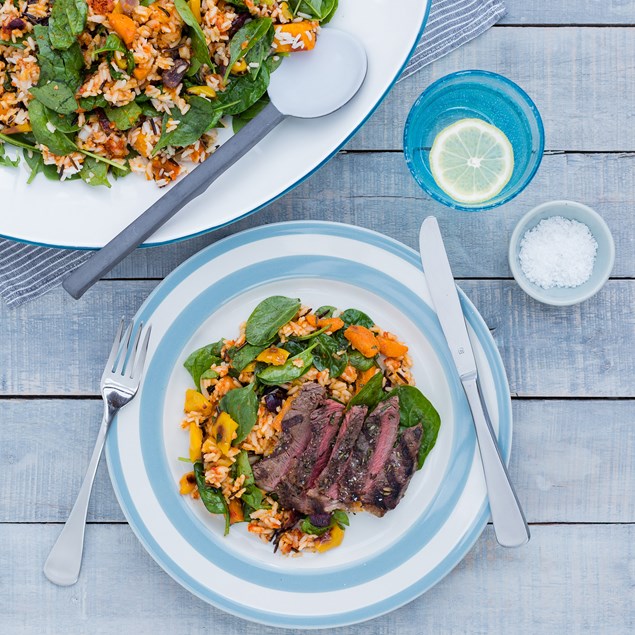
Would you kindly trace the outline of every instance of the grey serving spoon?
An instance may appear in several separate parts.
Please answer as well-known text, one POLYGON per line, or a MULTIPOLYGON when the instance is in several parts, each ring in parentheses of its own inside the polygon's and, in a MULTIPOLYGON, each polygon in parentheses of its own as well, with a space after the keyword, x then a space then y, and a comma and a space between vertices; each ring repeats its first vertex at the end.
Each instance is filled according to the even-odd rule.
POLYGON ((366 52, 360 42, 350 34, 331 28, 321 30, 316 48, 311 51, 290 55, 272 75, 268 91, 270 102, 257 116, 226 142, 202 164, 175 185, 169 191, 101 249, 95 253, 63 281, 63 288, 77 300, 96 282, 188 203, 206 191, 211 184, 288 116, 302 118, 315 118, 328 115, 345 105, 356 95, 366 76, 367 64, 366 52))

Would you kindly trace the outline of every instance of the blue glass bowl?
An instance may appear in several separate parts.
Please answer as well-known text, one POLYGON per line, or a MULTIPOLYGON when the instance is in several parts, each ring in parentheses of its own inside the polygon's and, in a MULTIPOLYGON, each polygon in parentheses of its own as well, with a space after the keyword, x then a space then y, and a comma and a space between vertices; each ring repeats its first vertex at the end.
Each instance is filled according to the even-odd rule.
POLYGON ((436 81, 421 94, 410 111, 404 130, 404 153, 408 167, 418 183, 432 198, 449 207, 465 211, 479 211, 496 207, 508 201, 519 194, 533 178, 540 164, 544 148, 544 130, 540 114, 531 99, 519 86, 499 74, 480 70, 467 70, 448 75, 436 81), (438 133, 449 125, 463 118, 476 118, 484 120, 503 131, 511 143, 514 154, 514 170, 508 183, 498 195, 481 204, 471 205, 457 202, 446 194, 437 184, 430 171, 429 158, 430 149, 438 133))

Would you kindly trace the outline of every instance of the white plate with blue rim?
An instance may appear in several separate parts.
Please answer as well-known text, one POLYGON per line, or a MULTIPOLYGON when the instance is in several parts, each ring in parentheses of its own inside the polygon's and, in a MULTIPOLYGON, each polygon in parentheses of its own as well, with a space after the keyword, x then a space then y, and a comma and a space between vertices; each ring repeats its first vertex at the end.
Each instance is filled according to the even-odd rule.
MULTIPOLYGON (((356 623, 387 613, 418 597, 448 574, 468 552, 483 530, 489 517, 486 490, 469 410, 431 302, 417 252, 376 232, 342 224, 303 221, 269 225, 246 231, 213 244, 184 263, 155 289, 137 313, 136 322, 152 323, 153 331, 145 375, 136 399, 119 413, 107 440, 108 465, 115 492, 132 529, 157 563, 173 578, 203 600, 242 618, 277 627, 324 628, 356 623), (187 455, 188 436, 181 428, 184 394, 192 380, 182 364, 192 350, 224 337, 236 337, 239 325, 261 300, 275 293, 299 298, 307 305, 362 309, 384 328, 395 333, 409 345, 417 385, 439 411, 442 421, 437 444, 415 476, 399 506, 381 519, 364 513, 353 516, 342 546, 325 553, 286 558, 236 524, 225 538, 222 518, 210 515, 199 502, 178 494, 178 479, 191 468, 177 457, 187 455)), ((488 328, 470 301, 461 293, 461 301, 475 352, 485 399, 505 459, 511 450, 512 421, 510 396, 503 365, 488 328)))
MULTIPOLYGON (((206 193, 190 203, 146 242, 148 246, 174 242, 224 226, 260 209, 295 187, 330 159, 353 135, 374 111, 396 81, 423 32, 431 0, 372 0, 344 0, 329 25, 355 35, 365 47, 368 57, 368 71, 364 84, 354 99, 336 113, 314 120, 287 119, 214 183, 206 193)), ((165 192, 136 174, 114 182, 110 189, 103 187, 92 188, 81 181, 59 183, 40 177, 28 186, 28 168, 22 165, 17 169, 0 168, 0 191, 9 195, 9 201, 17 204, 7 205, 0 217, 0 236, 37 244, 73 248, 98 249, 127 226, 165 192)), ((219 141, 224 141, 231 134, 229 128, 220 134, 219 141)))

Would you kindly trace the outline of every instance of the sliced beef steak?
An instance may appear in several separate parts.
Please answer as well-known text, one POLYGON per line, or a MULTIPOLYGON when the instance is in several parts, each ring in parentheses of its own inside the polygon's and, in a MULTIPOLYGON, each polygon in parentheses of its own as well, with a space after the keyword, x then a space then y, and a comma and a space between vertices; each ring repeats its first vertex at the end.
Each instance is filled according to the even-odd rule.
POLYGON ((254 478, 257 486, 268 492, 273 491, 290 470, 294 467, 296 459, 302 455, 308 445, 311 435, 311 415, 325 400, 325 388, 316 383, 307 383, 302 387, 293 401, 289 410, 283 419, 281 437, 272 454, 264 458, 253 466, 254 478))
POLYGON ((311 487, 328 462, 335 437, 338 432, 343 415, 343 405, 328 399, 324 404, 312 413, 310 419, 310 438, 305 450, 294 462, 285 479, 279 483, 275 490, 281 505, 285 508, 292 508, 305 513, 313 513, 314 509, 313 502, 304 494, 305 490, 311 487))
POLYGON ((417 457, 422 436, 422 429, 421 424, 407 429, 400 433, 396 443, 380 473, 363 494, 362 499, 365 510, 370 512, 377 516, 383 516, 386 512, 395 508, 402 498, 417 467, 417 457))
POLYGON ((321 494, 333 499, 337 499, 337 486, 346 471, 351 458, 351 454, 363 425, 368 409, 364 406, 353 406, 345 415, 327 465, 318 477, 314 489, 318 490, 316 494, 321 494))
POLYGON ((382 470, 392 451, 396 439, 399 422, 399 403, 397 397, 393 397, 379 404, 366 420, 359 435, 344 477, 341 482, 338 494, 339 501, 348 504, 360 500, 365 492, 371 488, 377 476, 382 470))

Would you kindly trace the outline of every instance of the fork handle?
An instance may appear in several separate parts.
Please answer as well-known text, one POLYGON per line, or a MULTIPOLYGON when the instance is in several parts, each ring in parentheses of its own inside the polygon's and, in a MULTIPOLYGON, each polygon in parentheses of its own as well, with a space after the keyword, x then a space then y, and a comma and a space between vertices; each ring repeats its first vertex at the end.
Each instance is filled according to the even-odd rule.
POLYGON ((114 412, 104 401, 104 414, 90 462, 78 495, 68 518, 44 565, 43 572, 51 582, 61 586, 70 586, 77 582, 81 566, 83 552, 85 528, 89 502, 94 480, 103 449, 108 428, 114 416, 114 412))

